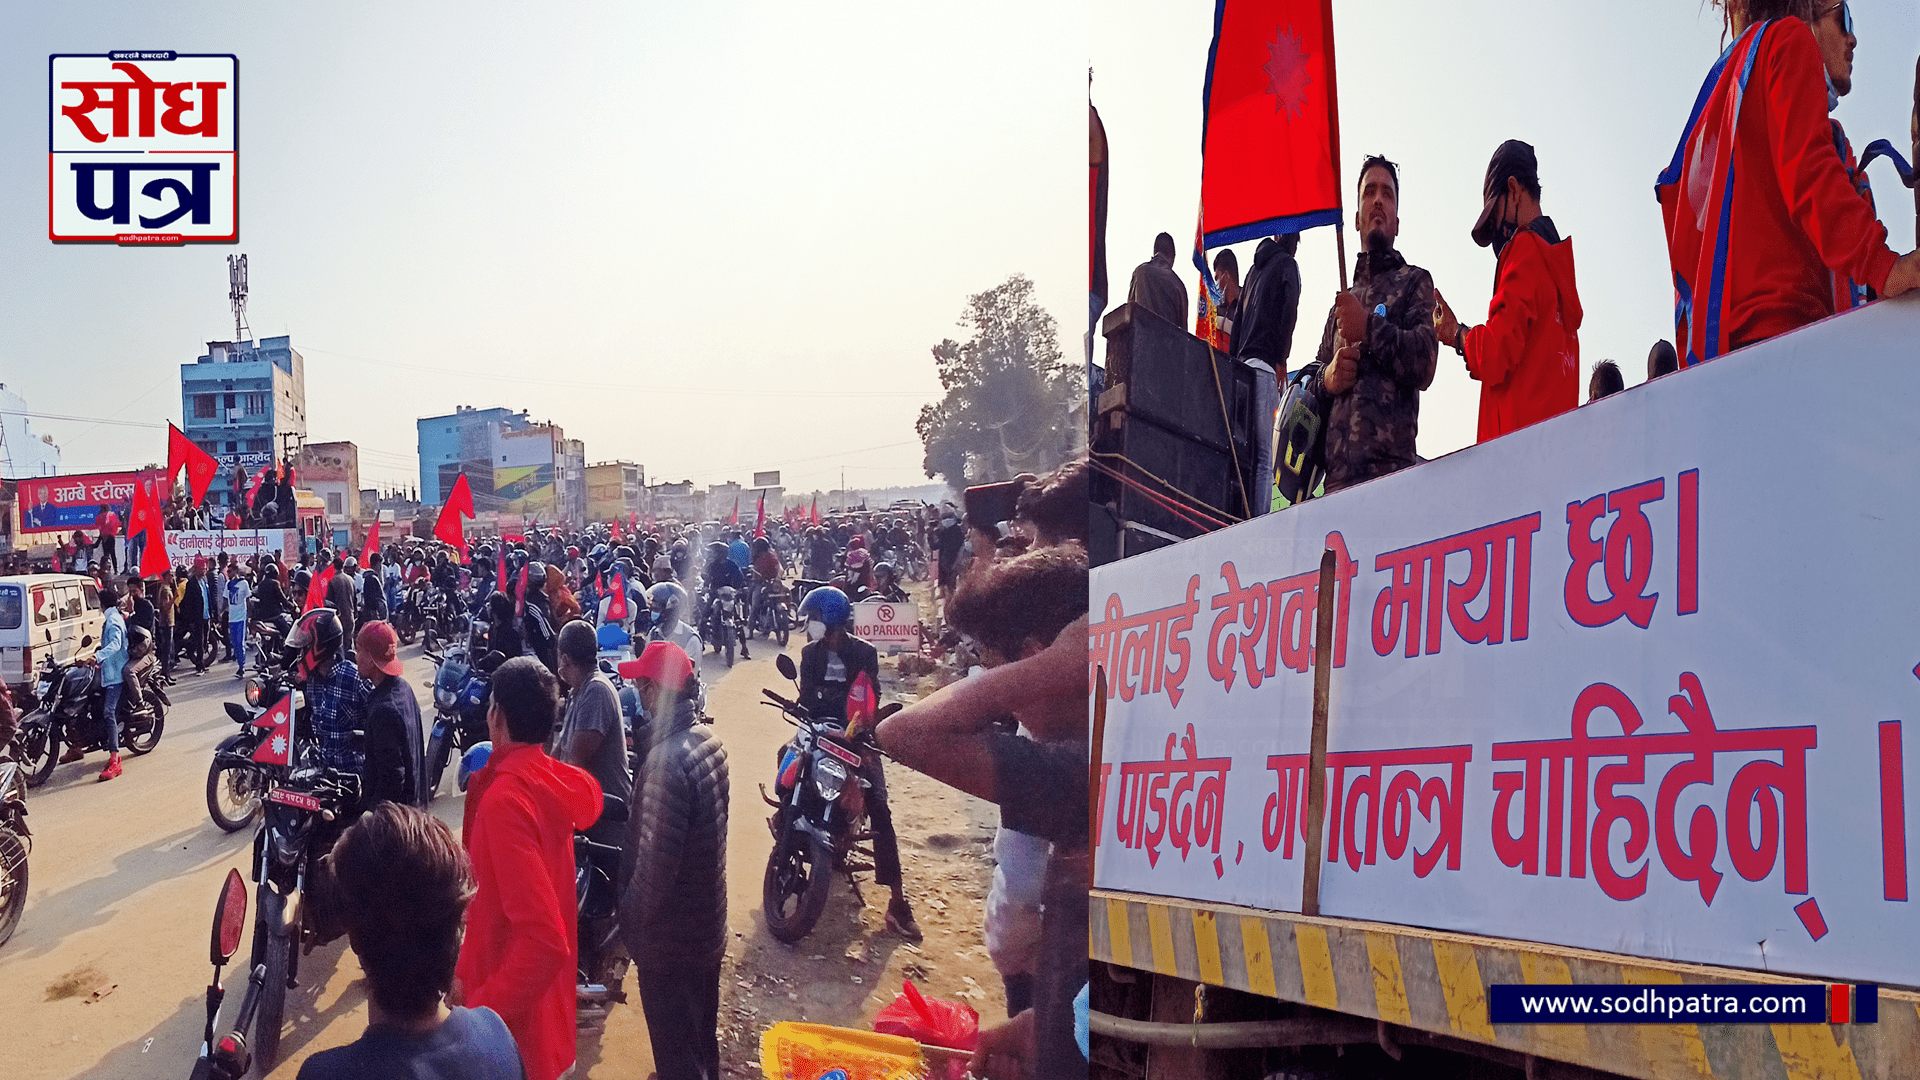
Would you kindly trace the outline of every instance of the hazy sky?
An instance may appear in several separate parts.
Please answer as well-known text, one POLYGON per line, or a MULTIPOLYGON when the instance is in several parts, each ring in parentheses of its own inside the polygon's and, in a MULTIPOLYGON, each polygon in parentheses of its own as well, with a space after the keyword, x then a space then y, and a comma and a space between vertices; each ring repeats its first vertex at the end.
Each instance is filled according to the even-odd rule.
MULTIPOLYGON (((1573 241, 1582 306, 1582 382, 1596 360, 1613 357, 1631 385, 1644 380, 1647 349, 1657 338, 1672 338, 1672 293, 1654 179, 1669 161, 1703 77, 1722 48, 1720 12, 1695 0, 1624 0, 1606 4, 1334 0, 1349 260, 1354 254, 1351 191, 1360 160, 1381 152, 1402 166, 1401 251, 1428 270, 1463 321, 1484 322, 1492 287, 1494 256, 1470 241, 1488 158, 1503 139, 1521 138, 1537 148, 1544 209, 1573 241)), ((1109 273, 1119 303, 1133 266, 1149 257, 1154 234, 1169 231, 1181 249, 1180 269, 1192 299, 1198 286, 1187 253, 1194 231, 1200 179, 1201 96, 1214 7, 1210 0, 1112 0, 1100 4, 1092 30, 1093 98, 1106 128, 1112 160, 1108 229, 1109 273)), ((1911 0, 1857 0, 1852 5, 1858 37, 1853 89, 1836 112, 1858 152, 1874 139, 1889 138, 1906 154, 1916 53, 1920 53, 1920 5, 1911 0)), ((1430 458, 1473 443, 1479 389, 1454 351, 1442 348, 1433 387, 1422 399, 1419 451, 1430 458)), ((1304 293, 1291 364, 1310 361, 1338 284, 1332 229, 1306 232, 1299 251, 1304 293)), ((1914 249, 1913 199, 1887 164, 1870 169, 1891 245, 1900 253, 1914 249)), ((1244 273, 1256 244, 1235 246, 1244 273)))
POLYGON ((164 461, 164 422, 180 418, 177 368, 231 333, 225 255, 249 254, 254 336, 289 333, 306 359, 309 439, 359 442, 364 485, 414 482, 415 419, 464 405, 522 407, 585 440, 588 460, 636 459, 652 479, 749 480, 751 470, 781 468, 789 488, 872 485, 925 482, 913 419, 941 393, 928 349, 950 335, 969 295, 1024 272, 1072 345, 1085 312, 1085 88, 1089 9, 1083 3, 979 2, 957 5, 731 3, 9 5, 0 16, 0 183, 11 196, 0 209, 0 378, 37 412, 151 423, 158 429, 34 419, 62 445, 67 471, 164 461), (240 58, 241 244, 168 249, 52 244, 46 239, 47 54, 118 49, 232 52, 240 58))

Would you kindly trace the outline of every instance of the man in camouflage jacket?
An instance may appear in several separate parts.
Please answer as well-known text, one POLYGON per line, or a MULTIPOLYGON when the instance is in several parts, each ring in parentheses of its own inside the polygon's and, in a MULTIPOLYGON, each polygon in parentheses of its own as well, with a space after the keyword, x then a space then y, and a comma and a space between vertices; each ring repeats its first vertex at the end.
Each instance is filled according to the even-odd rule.
POLYGON ((1397 167, 1382 157, 1371 157, 1362 166, 1356 226, 1368 249, 1358 256, 1353 289, 1339 295, 1329 315, 1318 351, 1320 391, 1333 396, 1326 438, 1326 491, 1332 492, 1414 465, 1420 392, 1430 386, 1436 370, 1435 291, 1429 272, 1410 264, 1392 247, 1397 234, 1397 167))

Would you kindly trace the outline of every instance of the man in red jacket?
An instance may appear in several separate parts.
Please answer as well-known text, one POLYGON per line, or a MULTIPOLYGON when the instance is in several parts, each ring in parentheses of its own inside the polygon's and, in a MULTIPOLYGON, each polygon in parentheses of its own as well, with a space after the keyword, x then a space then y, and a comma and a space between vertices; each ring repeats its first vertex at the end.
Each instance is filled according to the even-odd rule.
POLYGON ((1670 165, 1657 180, 1675 284, 1677 345, 1685 367, 1792 330, 1836 313, 1834 275, 1845 276, 1883 296, 1894 296, 1920 285, 1920 256, 1897 256, 1886 244, 1887 231, 1848 177, 1828 122, 1828 71, 1810 24, 1845 14, 1842 4, 1821 0, 1724 0, 1734 42, 1710 71, 1670 165))
POLYGON ((1477 441, 1483 442, 1573 408, 1578 404, 1579 358, 1578 332, 1583 314, 1577 293, 1571 240, 1560 238, 1551 219, 1541 212, 1536 158, 1532 146, 1512 139, 1497 147, 1485 175, 1483 209, 1471 233, 1476 244, 1495 249, 1497 282, 1485 324, 1464 329, 1436 288, 1437 339, 1463 355, 1470 376, 1482 383, 1477 441))
POLYGON ((522 657, 507 661, 494 673, 488 723, 493 748, 487 763, 470 781, 462 838, 472 860, 476 885, 457 966, 454 1004, 490 1008, 501 1016, 520 1049, 528 1080, 555 1080, 576 1063, 577 912, 572 834, 595 823, 602 809, 601 788, 586 771, 550 758, 541 747, 553 730, 559 702, 554 678, 538 660, 522 657))

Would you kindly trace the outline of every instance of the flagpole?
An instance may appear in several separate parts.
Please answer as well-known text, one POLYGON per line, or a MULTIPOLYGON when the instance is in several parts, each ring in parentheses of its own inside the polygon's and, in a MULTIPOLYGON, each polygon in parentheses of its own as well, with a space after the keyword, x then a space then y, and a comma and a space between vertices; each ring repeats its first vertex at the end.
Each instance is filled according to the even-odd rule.
MULTIPOLYGON (((1348 272, 1344 241, 1344 232, 1341 222, 1335 222, 1336 233, 1337 259, 1339 272, 1340 288, 1343 293, 1349 290, 1348 272)), ((1344 216, 1344 208, 1341 211, 1344 216)))

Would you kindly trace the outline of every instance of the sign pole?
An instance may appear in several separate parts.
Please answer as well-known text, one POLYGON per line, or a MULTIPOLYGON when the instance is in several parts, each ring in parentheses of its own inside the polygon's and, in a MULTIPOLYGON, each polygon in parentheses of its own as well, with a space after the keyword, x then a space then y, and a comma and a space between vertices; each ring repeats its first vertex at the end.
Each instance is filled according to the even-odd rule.
POLYGON ((1307 831, 1301 913, 1310 916, 1319 915, 1319 889, 1321 876, 1326 792, 1326 762, 1332 645, 1335 556, 1331 549, 1323 551, 1320 567, 1313 655, 1314 671, 1314 699, 1308 773, 1307 831))

